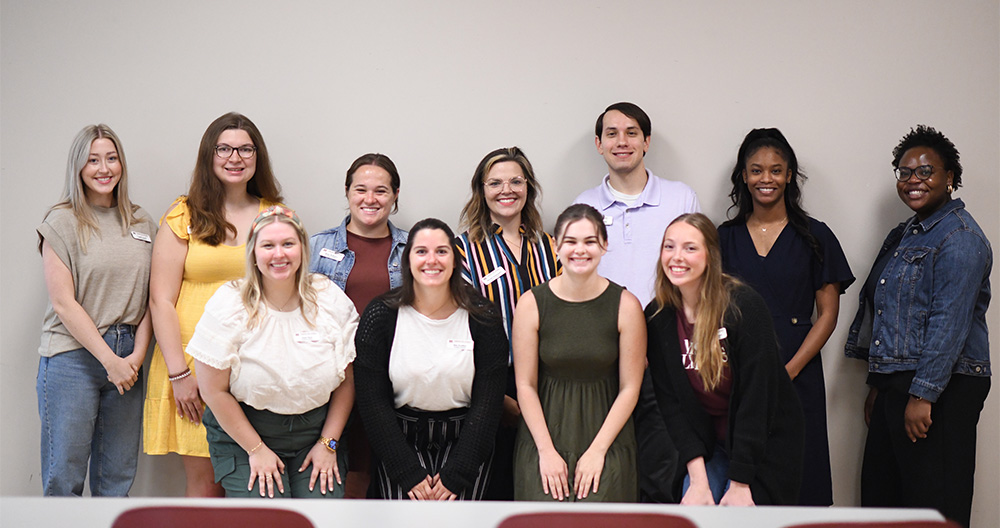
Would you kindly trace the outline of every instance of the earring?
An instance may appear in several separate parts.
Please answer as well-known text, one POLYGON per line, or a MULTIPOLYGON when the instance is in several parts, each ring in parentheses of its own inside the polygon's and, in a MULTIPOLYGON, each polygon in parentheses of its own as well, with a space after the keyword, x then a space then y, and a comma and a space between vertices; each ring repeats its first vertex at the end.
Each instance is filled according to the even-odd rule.
POLYGON ((948 194, 952 194, 954 190, 953 186, 949 183, 947 187, 947 190, 948 194))

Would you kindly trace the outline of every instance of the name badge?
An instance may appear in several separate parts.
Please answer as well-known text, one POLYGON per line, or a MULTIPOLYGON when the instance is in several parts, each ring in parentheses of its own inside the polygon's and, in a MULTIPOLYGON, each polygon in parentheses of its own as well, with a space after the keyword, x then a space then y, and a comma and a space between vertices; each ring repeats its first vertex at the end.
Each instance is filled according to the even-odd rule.
POLYGON ((603 223, 607 226, 611 226, 613 223, 613 217, 609 215, 604 215, 603 218, 603 223))
POLYGON ((320 340, 320 335, 318 331, 302 331, 294 334, 294 338, 295 342, 300 344, 313 343, 318 343, 320 340))
POLYGON ((472 352, 474 349, 474 342, 471 340, 449 339, 447 345, 449 350, 452 350, 464 352, 472 352))
POLYGON ((320 252, 320 258, 328 258, 338 262, 342 261, 344 257, 344 254, 332 250, 328 248, 322 248, 320 252))
POLYGON ((152 238, 147 234, 135 231, 130 231, 131 235, 134 239, 150 243, 152 242, 152 238))
POLYGON ((723 327, 719 329, 718 334, 719 339, 722 340, 727 338, 727 331, 725 327, 723 327))
POLYGON ((501 268, 497 268, 482 278, 484 284, 489 284, 493 282, 502 276, 506 274, 505 269, 501 268))

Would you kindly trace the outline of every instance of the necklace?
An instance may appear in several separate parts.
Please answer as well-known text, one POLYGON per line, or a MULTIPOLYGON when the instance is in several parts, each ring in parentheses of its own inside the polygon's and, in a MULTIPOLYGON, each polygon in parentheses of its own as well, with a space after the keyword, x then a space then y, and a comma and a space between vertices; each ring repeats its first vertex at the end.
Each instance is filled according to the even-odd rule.
POLYGON ((778 221, 767 225, 760 221, 755 219, 756 227, 762 232, 766 233, 770 229, 776 227, 782 227, 786 224, 788 220, 787 215, 778 221))
POLYGON ((295 307, 299 300, 299 296, 297 291, 293 291, 289 298, 285 300, 285 302, 279 306, 279 305, 273 302, 265 295, 264 296, 266 301, 271 307, 277 311, 282 312, 286 312, 290 309, 295 307))

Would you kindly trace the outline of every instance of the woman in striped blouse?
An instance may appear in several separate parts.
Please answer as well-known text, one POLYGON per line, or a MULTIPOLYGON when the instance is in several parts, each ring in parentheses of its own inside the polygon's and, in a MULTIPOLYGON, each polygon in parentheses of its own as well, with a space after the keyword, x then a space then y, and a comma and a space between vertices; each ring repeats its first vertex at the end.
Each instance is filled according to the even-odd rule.
MULTIPOLYGON (((515 305, 523 293, 561 273, 561 266, 556 259, 553 238, 543 231, 541 216, 535 202, 541 191, 530 163, 519 147, 495 149, 485 156, 476 169, 471 182, 471 197, 461 212, 460 227, 466 230, 458 238, 463 277, 499 308, 509 341, 515 305)), ((493 464, 493 474, 485 498, 495 500, 513 500, 513 449, 520 412, 517 402, 512 362, 508 361, 507 387, 503 414, 497 435, 493 464)))

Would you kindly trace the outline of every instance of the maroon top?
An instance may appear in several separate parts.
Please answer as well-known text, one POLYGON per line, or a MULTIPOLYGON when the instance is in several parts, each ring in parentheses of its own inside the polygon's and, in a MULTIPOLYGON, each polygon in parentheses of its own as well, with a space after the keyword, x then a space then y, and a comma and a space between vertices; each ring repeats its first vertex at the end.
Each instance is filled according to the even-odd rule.
POLYGON ((355 261, 345 285, 345 293, 354 303, 359 315, 375 297, 387 292, 390 288, 390 281, 387 264, 392 247, 392 240, 391 235, 379 238, 369 238, 360 236, 347 231, 347 246, 355 255, 355 261))
POLYGON ((693 324, 687 322, 682 310, 677 310, 677 329, 682 352, 682 362, 696 397, 704 409, 712 418, 718 441, 724 444, 727 431, 729 400, 732 387, 732 378, 726 351, 726 342, 723 338, 721 343, 723 356, 723 367, 721 380, 714 390, 707 391, 697 369, 691 341, 693 336, 693 324))

